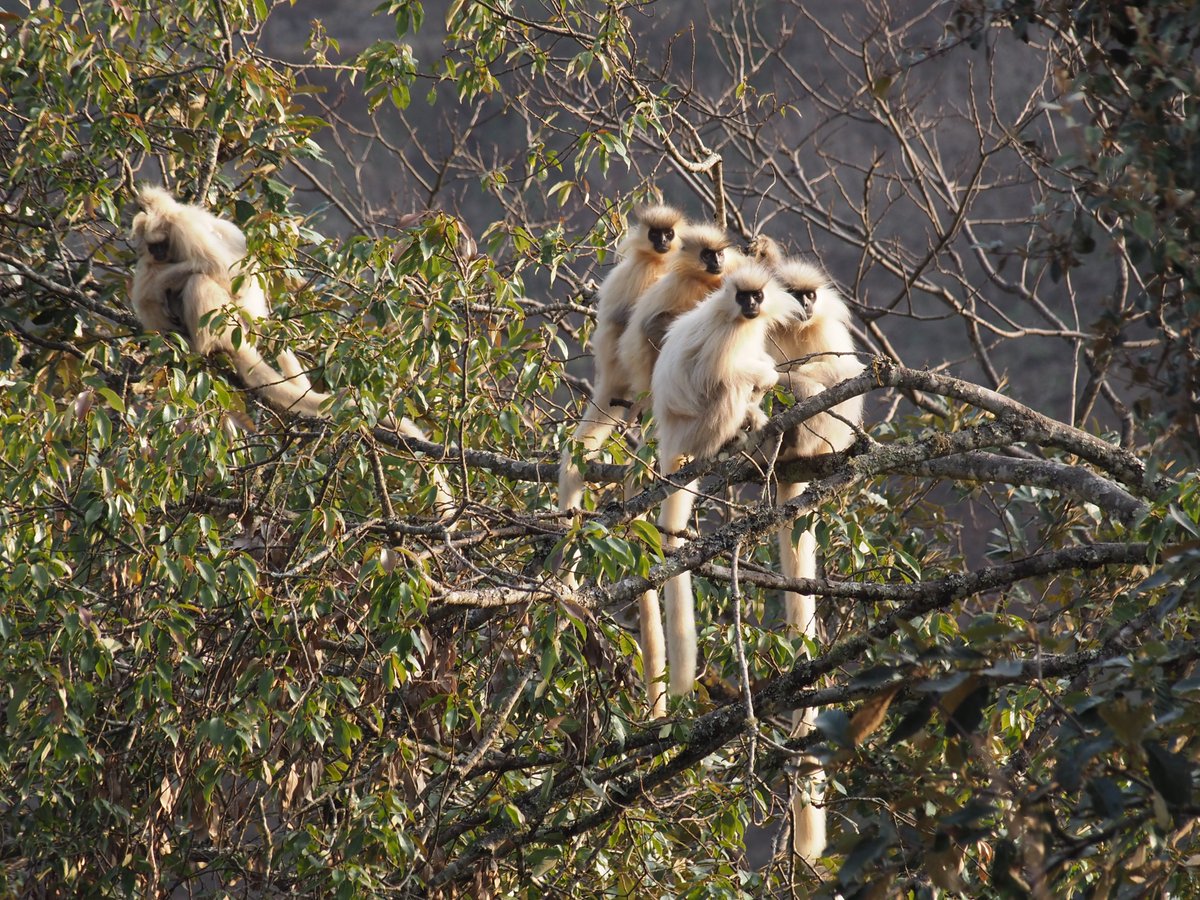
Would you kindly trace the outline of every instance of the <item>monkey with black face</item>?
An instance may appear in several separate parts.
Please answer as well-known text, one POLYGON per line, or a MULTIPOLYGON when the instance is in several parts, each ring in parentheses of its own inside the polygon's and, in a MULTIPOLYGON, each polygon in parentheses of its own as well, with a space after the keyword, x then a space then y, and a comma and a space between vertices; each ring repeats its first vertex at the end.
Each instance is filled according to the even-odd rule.
MULTIPOLYGON (((635 210, 633 225, 618 244, 619 262, 602 282, 597 292, 597 325, 591 340, 594 362, 593 395, 571 439, 587 452, 597 450, 613 431, 628 420, 635 391, 618 358, 618 344, 642 295, 667 272, 671 256, 681 245, 679 232, 686 224, 682 213, 673 207, 659 204, 635 210)), ((558 500, 560 510, 578 509, 582 498, 583 478, 574 460, 572 443, 563 448, 560 467, 558 500)))
MULTIPOLYGON (((847 379, 857 376, 864 369, 855 351, 848 308, 821 269, 800 260, 786 259, 774 268, 774 276, 784 290, 795 298, 803 314, 770 330, 767 346, 781 369, 780 383, 788 387, 798 402, 805 400, 847 379)), ((778 458, 780 462, 844 450, 854 442, 856 429, 863 419, 863 399, 858 395, 795 426, 784 435, 778 458)), ((790 524, 780 529, 779 542, 782 572, 789 577, 813 577, 815 573, 815 541, 809 531, 793 543, 790 524)), ((815 608, 812 596, 789 593, 785 596, 789 626, 810 637, 815 636, 815 608)), ((783 504, 801 495, 807 484, 782 482, 778 486, 778 501, 783 504)))
POLYGON ((692 309, 713 291, 720 287, 725 276, 736 269, 744 260, 741 254, 730 246, 730 241, 723 229, 709 225, 689 225, 683 232, 681 249, 672 259, 670 270, 650 288, 636 305, 631 319, 618 344, 618 357, 635 395, 651 389, 652 376, 667 329, 676 318, 692 309))
MULTIPOLYGON (((247 241, 239 228, 198 206, 179 203, 165 189, 144 185, 137 194, 142 210, 133 218, 132 237, 139 253, 132 284, 132 306, 144 328, 151 331, 181 333, 196 353, 203 355, 226 353, 244 382, 279 410, 314 417, 324 416, 323 405, 330 397, 315 390, 289 350, 279 353, 280 374, 261 356, 247 327, 253 320, 268 318, 271 310, 259 280, 243 268, 247 241)), ((446 515, 455 506, 443 474, 434 470, 439 515, 446 515)), ((401 418, 395 427, 403 435, 427 441, 425 433, 409 419, 401 418)))
MULTIPOLYGON (((861 373, 864 367, 855 354, 848 307, 822 270, 803 261, 780 257, 773 266, 774 278, 798 302, 803 314, 770 330, 767 347, 782 370, 779 383, 787 385, 799 402, 861 373)), ((844 450, 852 444, 863 417, 862 396, 849 399, 797 425, 784 436, 778 459, 784 461, 844 450)), ((818 857, 826 844, 826 819, 824 810, 797 793, 793 801, 793 851, 810 862, 818 857)), ((812 530, 804 530, 795 540, 790 522, 780 528, 777 535, 782 574, 790 578, 812 578, 816 576, 816 540, 812 530)), ((815 599, 811 594, 785 593, 785 616, 790 629, 812 641, 818 637, 815 599)), ((815 721, 816 709, 798 710, 793 722, 794 733, 801 736, 811 731, 815 721)), ((806 483, 779 482, 778 503, 783 504, 803 494, 806 483)), ((824 775, 819 769, 810 776, 809 797, 820 803, 824 775)))
MULTIPOLYGON (((686 224, 675 229, 682 246, 668 257, 669 269, 648 288, 632 309, 632 316, 617 341, 617 366, 628 387, 628 399, 638 398, 650 389, 653 369, 667 329, 678 316, 693 308, 708 294, 720 285, 725 275, 741 261, 741 255, 729 247, 729 240, 723 229, 708 225, 686 224)), ((649 590, 640 595, 639 606, 644 670, 652 691, 661 689, 652 686, 665 667, 665 650, 657 591, 649 590)), ((638 419, 646 400, 638 399, 628 417, 638 419)), ((651 703, 656 715, 665 713, 665 699, 651 703)), ((633 492, 635 481, 631 476, 624 485, 627 499, 633 492)))
POLYGON ((263 359, 245 331, 245 323, 234 319, 241 314, 251 321, 270 317, 270 308, 259 279, 243 269, 246 242, 244 234, 234 225, 197 206, 179 203, 164 189, 144 185, 137 195, 142 209, 134 218, 132 236, 139 253, 132 288, 132 304, 139 319, 148 330, 183 333, 194 351, 204 356, 218 351, 229 355, 241 377, 275 407, 316 417, 328 396, 314 391, 294 355, 286 349, 279 354, 280 374, 263 359), (221 326, 206 319, 216 313, 224 313, 226 320, 221 326), (234 347, 234 334, 240 328, 243 332, 234 347))
MULTIPOLYGON (((682 466, 686 457, 697 459, 713 456, 748 424, 755 429, 767 421, 758 403, 779 379, 774 360, 765 346, 769 330, 782 326, 801 313, 798 305, 774 283, 768 271, 757 264, 744 264, 727 278, 724 285, 692 310, 677 318, 667 331, 661 355, 654 369, 651 392, 659 442, 659 470, 668 478, 682 466)), ((665 586, 667 651, 671 693, 681 695, 690 692, 695 681, 697 648, 693 598, 688 570, 669 580, 665 586)), ((697 485, 695 481, 667 496, 658 519, 666 546, 679 546, 694 502, 697 485)), ((665 711, 665 698, 657 681, 662 672, 647 673, 651 708, 657 715, 665 711)))
MULTIPOLYGON (((797 400, 804 400, 862 372, 864 367, 858 359, 850 329, 850 311, 828 278, 819 268, 801 260, 786 259, 773 268, 773 274, 783 289, 793 296, 805 308, 803 317, 773 329, 768 338, 770 348, 785 375, 783 379, 797 400)), ((855 429, 863 419, 863 399, 858 395, 796 426, 786 437, 781 455, 782 460, 835 452, 848 448, 855 440, 855 429)))

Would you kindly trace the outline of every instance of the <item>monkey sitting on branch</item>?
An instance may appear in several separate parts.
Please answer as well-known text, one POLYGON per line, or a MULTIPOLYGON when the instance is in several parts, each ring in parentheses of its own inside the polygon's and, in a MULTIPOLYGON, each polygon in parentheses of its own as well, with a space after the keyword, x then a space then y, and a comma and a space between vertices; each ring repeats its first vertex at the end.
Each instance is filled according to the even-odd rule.
MULTIPOLYGON (((286 349, 278 355, 279 372, 264 359, 251 338, 247 324, 270 317, 270 306, 259 280, 245 269, 246 238, 238 227, 197 205, 180 203, 164 188, 144 186, 138 190, 139 213, 134 217, 131 236, 138 254, 131 290, 133 308, 142 325, 149 331, 182 333, 193 351, 200 355, 227 354, 243 382, 278 410, 311 417, 328 417, 323 408, 330 396, 315 390, 293 353, 286 349)), ((444 517, 455 505, 443 473, 434 469, 438 514, 444 517)), ((428 440, 422 429, 403 416, 395 427, 402 436, 428 440)))
POLYGON ((238 227, 198 206, 179 203, 165 189, 144 185, 137 194, 142 210, 133 219, 132 238, 139 253, 132 286, 132 306, 146 330, 182 333, 195 353, 207 356, 221 351, 229 356, 240 377, 270 403, 281 410, 309 416, 322 416, 321 407, 329 396, 315 391, 290 350, 279 353, 279 364, 286 374, 276 371, 260 354, 240 316, 252 321, 270 317, 270 307, 259 280, 242 269, 247 239, 238 227), (213 321, 214 314, 225 316, 225 321, 213 321), (233 283, 241 278, 235 293, 233 283))
MULTIPOLYGON (((864 368, 856 354, 850 327, 850 309, 821 269, 800 260, 779 256, 771 266, 776 280, 802 306, 803 314, 770 330, 767 346, 782 371, 779 382, 788 387, 799 403, 845 380, 857 376, 864 368)), ((856 396, 793 427, 784 436, 777 460, 781 462, 845 450, 855 441, 855 432, 863 418, 863 397, 856 396)), ((809 777, 808 798, 797 790, 793 797, 793 852, 810 862, 818 858, 826 845, 826 813, 821 803, 825 775, 818 767, 809 777)), ((791 522, 782 525, 777 533, 781 573, 788 578, 815 578, 817 573, 816 537, 810 528, 796 536, 791 522)), ((787 591, 784 598, 788 629, 810 641, 816 641, 819 632, 814 596, 787 591)), ((798 710, 793 717, 793 733, 799 737, 809 733, 815 725, 816 708, 798 710)), ((805 482, 778 482, 777 503, 784 504, 800 496, 808 486, 805 482)))
POLYGON ((591 343, 594 363, 593 394, 569 443, 563 448, 559 474, 558 505, 560 511, 578 509, 581 503, 584 478, 574 460, 574 444, 581 444, 585 452, 597 450, 614 430, 628 421, 632 410, 631 402, 637 393, 618 358, 618 345, 640 299, 650 287, 666 274, 674 253, 681 246, 681 231, 686 225, 683 214, 673 207, 659 204, 636 209, 633 223, 616 248, 620 260, 601 283, 596 295, 597 322, 591 343))
MULTIPOLYGON (((682 467, 686 457, 698 459, 713 456, 747 425, 756 430, 767 421, 759 405, 765 393, 777 383, 776 365, 765 344, 768 331, 784 324, 802 312, 802 307, 776 285, 766 268, 750 262, 728 276, 723 286, 692 310, 676 319, 666 333, 662 351, 654 368, 651 392, 657 429, 659 469, 667 479, 682 467)), ((690 572, 686 570, 668 581, 665 587, 667 651, 671 694, 682 695, 691 692, 696 674, 697 640, 690 572)), ((668 495, 661 508, 659 524, 666 546, 680 547, 699 485, 694 481, 668 495)), ((660 667, 646 672, 650 706, 654 716, 665 714, 660 667)))

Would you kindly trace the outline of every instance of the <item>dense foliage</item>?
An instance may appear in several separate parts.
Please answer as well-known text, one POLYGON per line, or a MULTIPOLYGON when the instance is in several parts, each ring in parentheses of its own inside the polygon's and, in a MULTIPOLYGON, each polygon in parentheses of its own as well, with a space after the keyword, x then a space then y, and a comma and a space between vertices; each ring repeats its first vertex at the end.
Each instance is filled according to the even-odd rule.
MULTIPOLYGON (((353 25, 261 0, 143 4, 83 1, 0 14, 0 800, 0 893, 42 896, 738 896, 930 894, 1125 896, 1196 892, 1195 767, 1200 729, 1200 482, 1197 478, 1197 174, 1200 13, 1188 2, 963 2, 894 21, 873 10, 823 23, 798 7, 714 4, 704 29, 652 4, 451 2, 434 22, 419 2, 392 0, 353 25), (593 325, 590 301, 630 204, 657 192, 748 239, 758 228, 824 259, 853 302, 869 370, 839 390, 870 394, 870 426, 852 450, 792 473, 813 480, 799 507, 782 512, 761 501, 760 476, 736 454, 706 464, 700 536, 666 558, 646 514, 664 494, 653 476, 623 505, 618 485, 635 459, 621 439, 591 471, 595 509, 575 517, 553 513, 557 459, 587 386, 574 362, 593 325), (176 336, 142 334, 127 302, 134 185, 160 182, 241 225, 277 313, 257 339, 291 345, 338 398, 329 421, 293 420, 259 404, 221 359, 197 359, 176 336), (686 567, 697 569, 704 679, 665 721, 645 720, 633 607, 639 592, 686 567), (813 583, 827 635, 811 647, 782 633, 771 534, 788 517, 816 528, 826 571, 813 583), (788 856, 788 797, 804 785, 801 751, 818 754, 830 775, 831 843, 819 868, 788 856), (446 471, 460 505, 448 529, 431 515, 433 465, 446 471), (419 421, 431 441, 401 440, 386 424, 389 410, 419 421), (819 706, 818 734, 790 737, 790 710, 819 706), (584 583, 572 592, 553 576, 559 560, 577 560, 584 583)), ((774 430, 822 407, 773 396, 774 430)))

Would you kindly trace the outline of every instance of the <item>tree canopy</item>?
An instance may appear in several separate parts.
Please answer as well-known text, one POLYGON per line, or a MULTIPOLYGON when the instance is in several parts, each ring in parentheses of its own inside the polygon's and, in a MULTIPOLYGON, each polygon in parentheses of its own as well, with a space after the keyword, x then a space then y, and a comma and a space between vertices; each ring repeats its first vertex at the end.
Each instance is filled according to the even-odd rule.
POLYGON ((1181 896, 1197 891, 1196 759, 1200 744, 1199 351, 1200 7, 1185 1, 958 0, 949 4, 853 4, 818 15, 801 4, 608 2, 301 4, 240 0, 160 5, 79 0, 0 14, 0 894, 39 896, 936 896, 1181 896), (854 447, 788 467, 809 489, 790 506, 772 506, 760 467, 734 451, 684 470, 703 479, 694 534, 672 553, 646 518, 666 494, 652 455, 620 435, 588 466, 588 511, 555 512, 557 461, 587 394, 594 293, 633 204, 662 197, 748 241, 760 232, 822 261, 851 303, 866 372, 810 400, 773 393, 762 441, 849 396, 866 395, 869 418, 854 447), (130 307, 131 221, 137 184, 161 184, 242 227, 275 311, 254 339, 294 350, 334 400, 324 420, 284 416, 259 402, 222 358, 197 358, 178 335, 145 335, 130 307), (696 571, 703 675, 696 693, 650 722, 639 677, 635 599, 684 569, 696 571), (831 842, 816 866, 790 855, 788 805, 813 755, 825 766, 831 842), (770 537, 786 522, 815 530, 823 564, 817 579, 782 579, 770 537), (824 636, 805 642, 780 628, 781 589, 816 593, 824 636), (448 522, 433 515, 435 466, 449 481, 457 506, 448 522), (816 708, 817 731, 791 737, 791 711, 816 708), (416 420, 430 439, 398 436, 389 416, 416 420), (556 577, 564 562, 581 574, 578 589, 556 577))

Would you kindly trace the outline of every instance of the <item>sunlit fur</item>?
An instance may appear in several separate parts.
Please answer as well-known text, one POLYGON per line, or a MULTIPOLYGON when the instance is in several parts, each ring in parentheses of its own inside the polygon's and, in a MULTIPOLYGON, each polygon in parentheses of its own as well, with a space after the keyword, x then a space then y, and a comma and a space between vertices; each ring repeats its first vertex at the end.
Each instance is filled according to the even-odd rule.
POLYGON ((652 376, 667 329, 676 318, 692 309, 721 284, 725 276, 744 262, 744 257, 732 247, 724 230, 713 225, 688 225, 684 231, 681 249, 673 257, 669 271, 649 289, 635 306, 632 318, 618 345, 619 362, 635 396, 650 389, 652 376), (716 267, 705 263, 704 257, 711 252, 716 258, 716 267))
MULTIPOLYGON (((667 478, 679 469, 687 457, 704 458, 715 454, 748 424, 757 429, 767 420, 759 405, 764 393, 777 384, 776 364, 766 347, 767 332, 792 320, 801 311, 798 305, 774 283, 767 270, 756 264, 745 264, 725 280, 725 284, 696 307, 678 318, 669 329, 653 376, 651 393, 659 443, 659 468, 667 478), (739 302, 739 293, 760 291, 762 300, 753 318, 739 302)), ((681 695, 692 691, 696 672, 697 640, 690 572, 683 572, 665 585, 667 652, 671 693, 681 695)), ((667 546, 679 546, 692 509, 697 486, 695 482, 670 494, 661 508, 659 524, 667 546)))
MULTIPOLYGON (((281 411, 316 417, 325 415, 322 408, 329 396, 314 390, 294 355, 287 349, 278 355, 282 375, 261 356, 253 340, 253 320, 269 318, 270 306, 258 278, 243 269, 247 239, 237 226, 195 205, 179 203, 165 189, 145 185, 137 192, 141 211, 134 217, 131 236, 139 254, 132 284, 132 306, 144 328, 152 331, 182 333, 196 354, 226 353, 245 384, 281 411), (204 322, 205 316, 221 310, 220 324, 204 322)), ((434 470, 439 512, 444 515, 455 506, 443 474, 434 470)), ((425 433, 409 419, 401 418, 395 428, 403 435, 427 441, 425 433)))
MULTIPOLYGON (((769 337, 770 350, 787 374, 785 378, 797 400, 804 400, 842 381, 860 374, 864 367, 857 357, 850 329, 850 313, 845 303, 822 271, 811 264, 797 260, 787 260, 774 269, 775 278, 786 291, 811 292, 813 298, 811 311, 806 318, 773 329, 769 337)), ((843 402, 833 408, 834 415, 822 413, 796 427, 784 442, 784 458, 806 457, 845 449, 853 443, 855 434, 853 426, 862 422, 863 399, 859 396, 843 402)))
MULTIPOLYGON (((782 370, 780 382, 788 385, 799 402, 862 372, 863 366, 854 353, 849 310, 823 271, 801 260, 779 259, 773 269, 776 280, 801 303, 807 314, 771 329, 767 346, 782 370)), ((862 422, 863 402, 860 396, 833 406, 833 415, 824 412, 800 424, 786 435, 780 453, 780 461, 844 450, 854 442, 854 427, 862 422)), ((812 861, 820 855, 826 844, 826 818, 824 809, 808 801, 822 801, 824 774, 819 768, 810 778, 807 799, 797 792, 793 799, 793 849, 800 857, 812 861)), ((790 578, 811 578, 816 576, 816 540, 811 530, 805 530, 794 540, 791 522, 778 529, 778 540, 782 574, 790 578)), ((789 592, 784 596, 788 628, 814 641, 818 633, 814 596, 789 592)), ((792 723, 795 735, 806 735, 813 727, 816 709, 798 710, 792 723)), ((782 482, 778 486, 778 503, 785 503, 801 495, 807 484, 782 482)))
POLYGON ((686 224, 682 213, 670 206, 654 205, 635 210, 633 223, 616 248, 620 260, 603 281, 597 292, 597 322, 591 344, 594 363, 593 395, 569 443, 564 446, 560 466, 558 499, 560 511, 580 508, 584 481, 574 460, 574 445, 579 444, 587 453, 598 449, 614 430, 628 420, 631 410, 629 403, 637 394, 618 359, 618 343, 630 320, 640 297, 668 271, 671 259, 681 245, 681 230, 686 224), (670 232, 670 239, 656 245, 651 241, 651 232, 670 232))
POLYGON ((259 279, 241 268, 246 249, 246 238, 238 227, 198 206, 179 203, 163 188, 145 186, 137 194, 143 210, 134 217, 132 237, 139 252, 133 287, 133 308, 147 330, 182 332, 195 352, 206 355, 215 352, 228 352, 249 385, 259 389, 272 404, 308 415, 317 415, 325 395, 314 392, 293 354, 287 349, 278 355, 286 379, 264 362, 251 343, 247 325, 270 315, 270 307, 259 279), (225 309, 225 326, 217 329, 200 325, 206 314, 225 309), (235 351, 231 338, 238 327, 243 333, 239 348, 235 351), (163 259, 156 259, 152 251, 157 248, 163 259), (239 282, 234 294, 233 281, 239 282))

